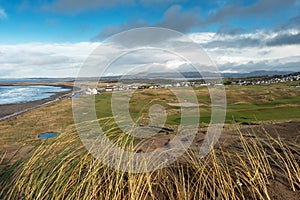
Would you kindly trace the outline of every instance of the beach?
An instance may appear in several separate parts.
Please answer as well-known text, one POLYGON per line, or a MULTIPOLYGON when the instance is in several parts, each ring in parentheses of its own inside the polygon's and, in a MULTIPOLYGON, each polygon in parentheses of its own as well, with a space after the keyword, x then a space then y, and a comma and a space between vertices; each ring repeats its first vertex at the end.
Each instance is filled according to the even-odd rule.
MULTIPOLYGON (((70 83, 69 85, 65 84, 58 84, 60 85, 55 84, 51 84, 44 83, 39 85, 51 86, 60 87, 65 89, 69 89, 69 91, 59 92, 58 92, 51 96, 51 97, 39 100, 26 102, 23 103, 9 104, 0 105, 0 121, 11 118, 28 111, 42 106, 48 104, 59 101, 66 98, 69 98, 72 91, 73 87, 70 83)), ((28 85, 36 85, 38 84, 27 83, 24 83, 20 84, 1 84, 1 86, 12 86, 23 85, 21 86, 28 85)))

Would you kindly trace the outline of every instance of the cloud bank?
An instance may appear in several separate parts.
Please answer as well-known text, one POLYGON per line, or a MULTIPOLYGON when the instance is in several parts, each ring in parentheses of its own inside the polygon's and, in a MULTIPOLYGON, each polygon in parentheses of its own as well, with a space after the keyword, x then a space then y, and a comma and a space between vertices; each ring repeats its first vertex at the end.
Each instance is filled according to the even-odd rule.
MULTIPOLYGON (((286 35, 293 35, 296 39, 299 34, 298 30, 290 29, 275 33, 271 33, 263 31, 258 31, 254 33, 229 35, 210 32, 191 33, 188 36, 205 50, 211 59, 218 67, 221 72, 249 72, 257 70, 299 71, 300 71, 300 44, 294 42, 291 44, 290 40, 285 40, 286 35)), ((55 44, 41 43, 34 43, 11 45, 0 45, 0 78, 33 77, 76 77, 80 68, 91 53, 101 43, 86 43, 59 43, 55 44)), ((149 53, 145 52, 138 52, 127 56, 125 59, 114 62, 115 70, 107 71, 107 75, 120 75, 137 66, 151 67, 155 67, 161 70, 163 65, 165 70, 181 68, 184 70, 189 70, 187 63, 169 55, 154 51, 149 53)), ((114 51, 114 46, 108 47, 105 52, 97 52, 104 56, 108 53, 114 51)), ((179 48, 183 41, 179 38, 174 39, 179 48)), ((187 50, 186 53, 191 54, 194 52, 187 50)))
POLYGON ((24 78, 41 77, 76 77, 79 69, 87 57, 92 51, 99 43, 59 43, 55 44, 47 43, 25 43, 27 44, 5 45, 0 45, 0 72, 1 70, 0 78, 19 78, 26 77, 24 78))

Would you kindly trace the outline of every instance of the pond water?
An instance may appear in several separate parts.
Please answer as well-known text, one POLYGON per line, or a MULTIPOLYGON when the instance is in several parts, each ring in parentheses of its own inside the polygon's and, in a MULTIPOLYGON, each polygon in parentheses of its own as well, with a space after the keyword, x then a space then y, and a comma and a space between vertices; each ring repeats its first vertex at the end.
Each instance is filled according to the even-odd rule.
POLYGON ((55 138, 59 136, 60 134, 56 132, 47 132, 39 134, 38 138, 41 139, 55 138))

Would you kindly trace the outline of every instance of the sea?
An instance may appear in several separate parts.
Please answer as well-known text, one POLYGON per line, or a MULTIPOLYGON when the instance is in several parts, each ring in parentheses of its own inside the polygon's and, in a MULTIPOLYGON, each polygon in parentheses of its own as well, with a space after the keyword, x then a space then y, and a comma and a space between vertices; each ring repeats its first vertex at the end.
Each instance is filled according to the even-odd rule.
POLYGON ((68 89, 56 86, 36 85, 32 86, 0 86, 0 105, 9 104, 23 103, 33 101, 40 100, 51 97, 52 96, 59 92, 69 91, 71 89, 68 89))
POLYGON ((64 82, 70 82, 74 81, 74 78, 5 78, 0 78, 0 83, 6 83, 4 84, 15 83, 27 83, 25 82, 34 83, 47 83, 64 82))

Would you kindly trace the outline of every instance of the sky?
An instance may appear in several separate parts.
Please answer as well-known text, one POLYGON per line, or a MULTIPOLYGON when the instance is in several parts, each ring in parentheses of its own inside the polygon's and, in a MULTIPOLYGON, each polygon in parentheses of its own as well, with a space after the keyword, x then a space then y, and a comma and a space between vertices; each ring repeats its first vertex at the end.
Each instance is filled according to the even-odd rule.
MULTIPOLYGON (((77 75, 80 68, 91 53, 111 36, 130 29, 144 27, 159 27, 171 29, 185 34, 202 47, 221 72, 249 72, 259 70, 300 71, 300 0, 213 0, 209 1, 191 0, 86 0, 31 0, 0 0, 0 78, 58 77, 73 77, 77 75)), ((174 63, 169 60, 158 58, 157 62, 163 65, 174 63)), ((179 67, 177 62, 174 68, 179 67)))

